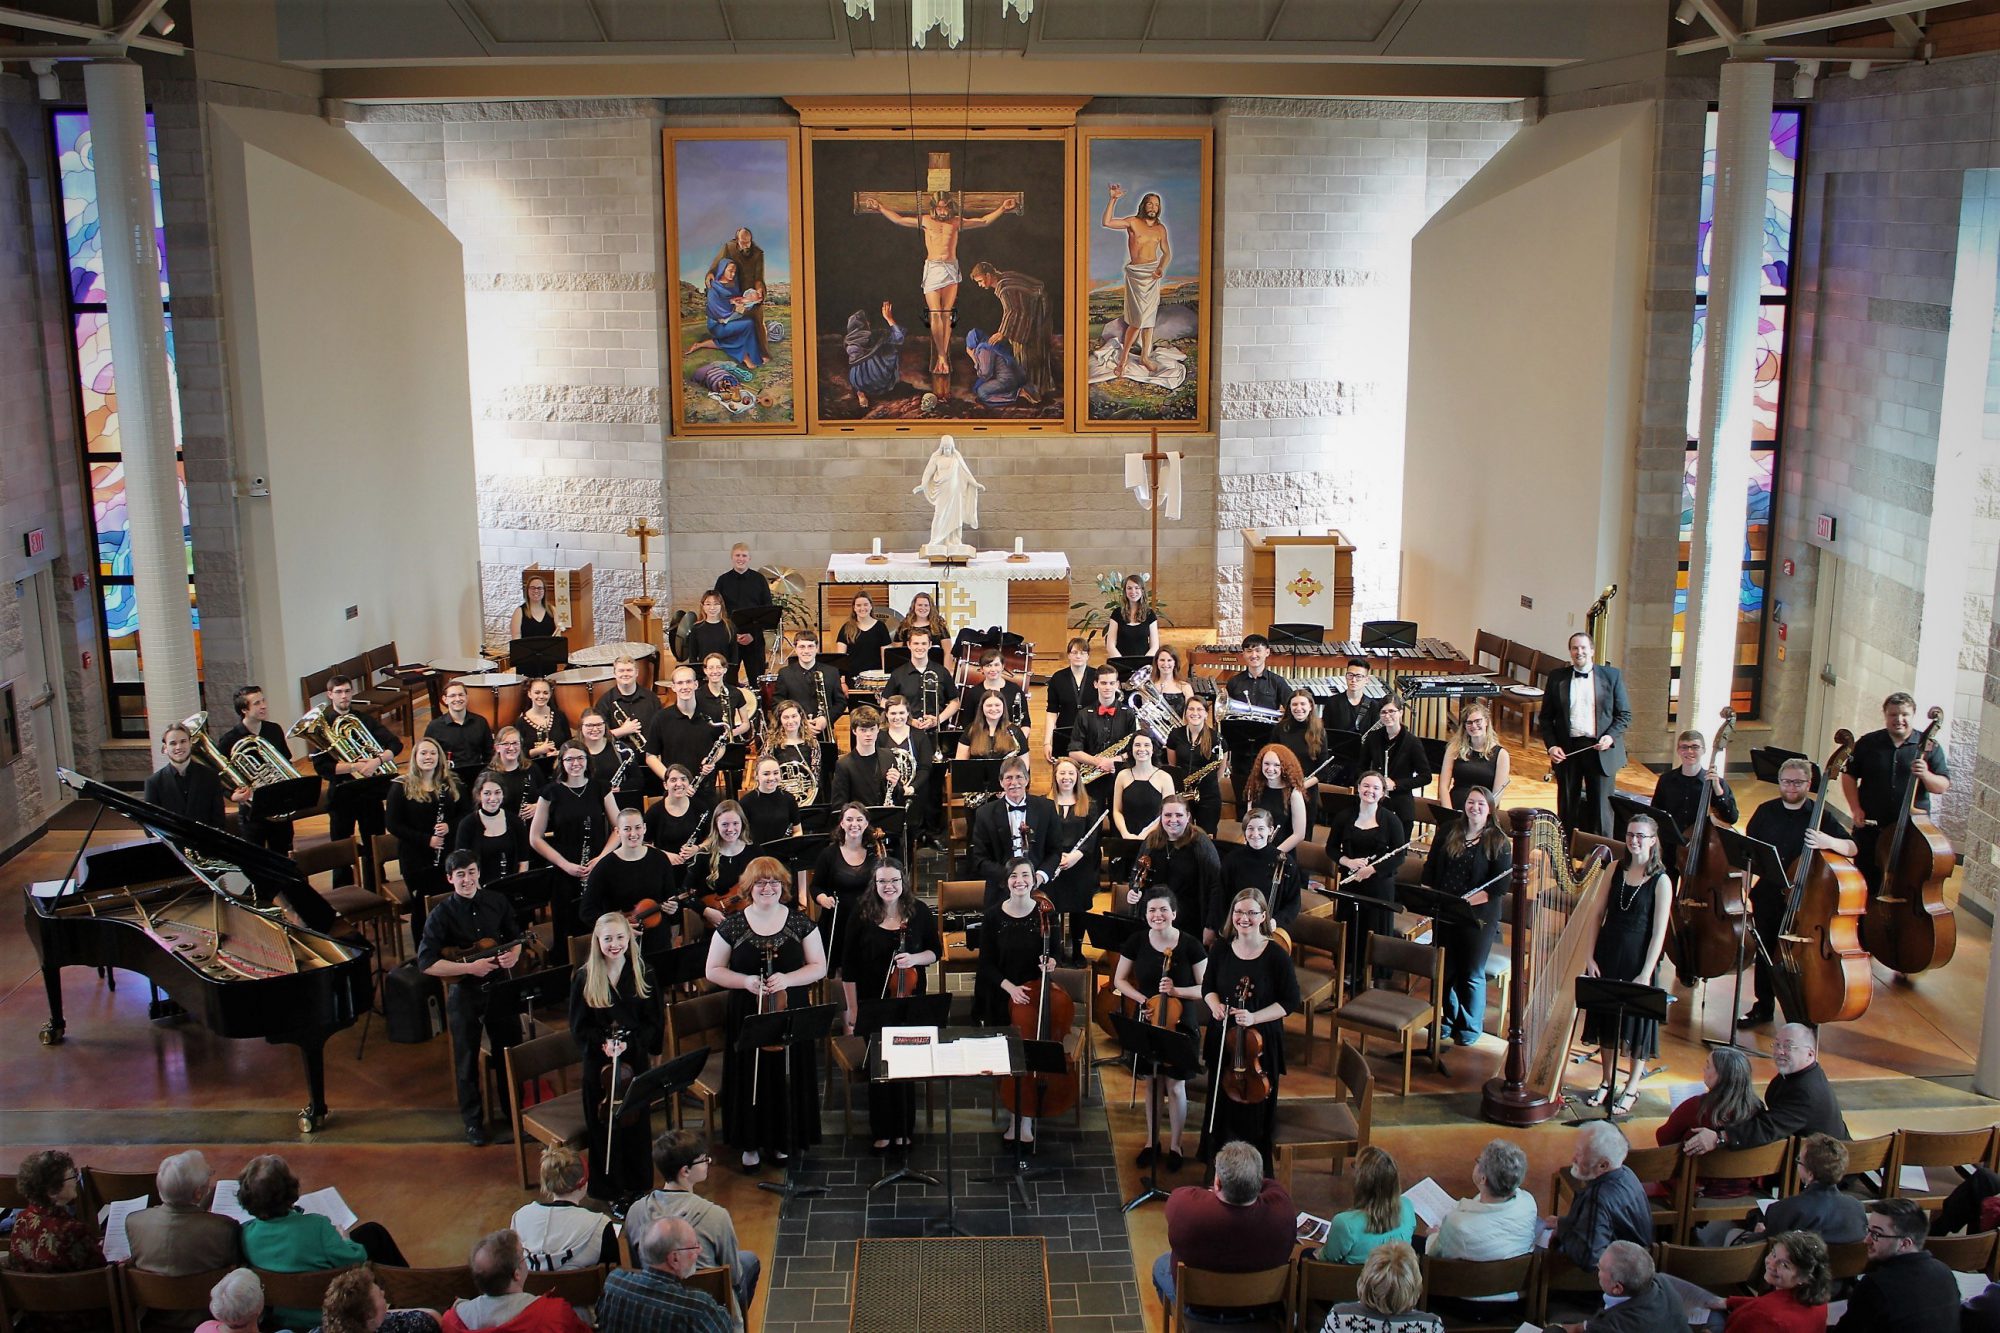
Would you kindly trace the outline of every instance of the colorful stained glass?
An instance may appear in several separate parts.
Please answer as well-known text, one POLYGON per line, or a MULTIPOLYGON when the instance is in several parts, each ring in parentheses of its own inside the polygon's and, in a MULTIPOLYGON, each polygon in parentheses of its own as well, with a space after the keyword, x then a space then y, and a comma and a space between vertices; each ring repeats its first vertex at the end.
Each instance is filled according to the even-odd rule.
MULTIPOLYGON (((88 115, 82 112, 57 112, 53 118, 62 195, 64 229, 69 261, 71 299, 76 304, 102 303, 106 299, 103 284, 102 243, 88 115)), ((162 301, 168 297, 164 226, 159 179, 159 152, 153 117, 147 114, 148 157, 153 181, 154 224, 160 271, 162 301)))
MULTIPOLYGON (((1788 308, 1777 304, 1763 304, 1759 311, 1757 359, 1752 406, 1752 439, 1754 443, 1770 443, 1778 439, 1779 392, 1781 388, 1788 308)), ((1687 428, 1688 439, 1693 442, 1699 436, 1701 399, 1705 378, 1705 358, 1706 305, 1697 305, 1694 316, 1687 428)))
MULTIPOLYGON (((100 311, 85 311, 74 316, 79 384, 83 413, 84 448, 87 455, 117 455, 121 450, 117 420, 115 365, 111 346, 108 315, 100 311)), ((168 357, 171 414, 177 455, 181 446, 181 424, 172 316, 166 316, 166 345, 168 357)))
MULTIPOLYGON (((1790 258, 1802 113, 1794 109, 1781 109, 1772 113, 1764 226, 1762 292, 1767 295, 1782 295, 1789 290, 1790 258)), ((1711 111, 1706 124, 1699 219, 1696 293, 1707 294, 1713 217, 1718 116, 1711 111)))

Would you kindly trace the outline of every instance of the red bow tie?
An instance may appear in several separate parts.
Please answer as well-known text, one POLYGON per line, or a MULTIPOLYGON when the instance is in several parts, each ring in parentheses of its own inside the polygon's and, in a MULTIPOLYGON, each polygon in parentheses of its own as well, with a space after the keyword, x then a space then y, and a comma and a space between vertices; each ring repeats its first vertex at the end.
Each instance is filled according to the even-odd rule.
POLYGON ((1108 706, 1100 706, 1097 710, 1097 716, 1106 717, 1114 716, 1119 710, 1115 704, 1108 706))

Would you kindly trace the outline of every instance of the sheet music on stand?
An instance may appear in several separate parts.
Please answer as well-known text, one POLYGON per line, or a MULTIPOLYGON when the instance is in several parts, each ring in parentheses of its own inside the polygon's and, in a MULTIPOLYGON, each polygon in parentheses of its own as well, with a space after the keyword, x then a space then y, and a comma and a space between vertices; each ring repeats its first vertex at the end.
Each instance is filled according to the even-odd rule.
POLYGON ((891 1080, 939 1077, 966 1077, 990 1074, 1003 1075, 1013 1071, 1009 1040, 1005 1035, 986 1037, 966 1036, 944 1041, 937 1027, 883 1027, 880 1036, 880 1054, 884 1077, 891 1080))

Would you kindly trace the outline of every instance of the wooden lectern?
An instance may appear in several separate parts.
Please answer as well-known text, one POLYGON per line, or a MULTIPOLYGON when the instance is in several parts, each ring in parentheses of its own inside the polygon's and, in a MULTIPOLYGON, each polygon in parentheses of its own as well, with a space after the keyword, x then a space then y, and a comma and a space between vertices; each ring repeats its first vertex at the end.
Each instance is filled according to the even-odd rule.
POLYGON ((1346 641, 1352 637, 1353 555, 1355 549, 1336 529, 1319 532, 1271 532, 1247 528, 1241 531, 1243 543, 1244 592, 1243 634, 1264 633, 1272 624, 1297 619, 1274 613, 1277 602, 1277 570, 1282 556, 1303 548, 1334 550, 1334 622, 1325 635, 1328 642, 1346 641))
MULTIPOLYGON (((595 645, 594 610, 594 579, 592 566, 586 566, 565 571, 568 588, 568 645, 571 651, 595 645)), ((562 590, 557 573, 542 567, 530 567, 523 570, 521 581, 524 601, 528 582, 536 578, 542 579, 548 591, 548 600, 552 609, 561 610, 562 590)))

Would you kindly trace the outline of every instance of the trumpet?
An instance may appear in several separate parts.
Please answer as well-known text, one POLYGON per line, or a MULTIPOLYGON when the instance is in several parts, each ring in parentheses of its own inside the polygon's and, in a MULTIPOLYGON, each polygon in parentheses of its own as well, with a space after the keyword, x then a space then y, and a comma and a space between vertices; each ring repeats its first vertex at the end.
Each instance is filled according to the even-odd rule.
POLYGON ((188 717, 182 724, 206 759, 237 788, 255 788, 301 777, 285 753, 258 735, 250 735, 235 743, 225 755, 205 730, 209 714, 203 710, 188 717))
POLYGON ((1243 723, 1260 723, 1274 725, 1282 719, 1282 709, 1261 706, 1237 699, 1224 693, 1218 693, 1215 702, 1215 716, 1218 723, 1233 721, 1243 723))
POLYGON ((288 737, 303 737, 318 747, 316 753, 332 752, 339 762, 354 764, 381 759, 376 775, 393 777, 399 774, 398 767, 360 718, 352 713, 331 715, 324 704, 312 707, 287 732, 288 737))
MULTIPOLYGON (((1130 745, 1136 732, 1122 737, 1100 750, 1093 757, 1099 759, 1113 759, 1119 757, 1130 745)), ((1106 771, 1092 767, 1080 776, 1079 786, 1085 786, 1098 779, 1108 775, 1106 771)))

